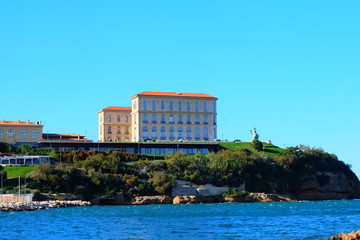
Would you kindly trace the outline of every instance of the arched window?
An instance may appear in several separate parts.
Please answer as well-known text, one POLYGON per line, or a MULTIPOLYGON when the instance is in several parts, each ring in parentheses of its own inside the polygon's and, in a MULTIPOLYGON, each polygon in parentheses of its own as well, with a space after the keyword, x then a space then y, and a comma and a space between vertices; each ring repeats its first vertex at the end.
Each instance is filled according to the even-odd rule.
POLYGON ((143 135, 142 133, 144 140, 148 139, 148 130, 147 126, 144 126, 143 129, 143 135))
POLYGON ((178 124, 182 124, 183 123, 182 120, 182 115, 178 115, 178 124))
POLYGON ((197 128, 195 128, 195 139, 198 140, 200 139, 200 130, 197 126, 197 128))
POLYGON ((116 140, 117 142, 121 142, 121 138, 119 137, 117 137, 116 140))
POLYGON ((155 126, 153 127, 152 128, 152 139, 156 139, 157 137, 157 132, 155 131, 157 131, 155 126))
POLYGON ((171 126, 169 130, 170 134, 170 138, 172 138, 173 140, 174 136, 174 128, 172 127, 171 126))
POLYGON ((169 119, 169 123, 174 123, 174 119, 172 114, 170 114, 169 119))
POLYGON ((178 138, 181 139, 183 138, 183 131, 182 127, 179 127, 178 130, 178 138))
POLYGON ((165 140, 166 138, 166 132, 165 127, 161 127, 160 134, 161 140, 165 140))
POLYGON ((191 128, 187 128, 186 131, 186 135, 187 139, 191 139, 191 128))
POLYGON ((203 138, 204 140, 208 140, 208 130, 209 129, 205 128, 203 130, 203 138))
POLYGON ((204 121, 203 122, 204 124, 208 124, 208 120, 207 115, 204 115, 204 120, 203 118, 204 121))

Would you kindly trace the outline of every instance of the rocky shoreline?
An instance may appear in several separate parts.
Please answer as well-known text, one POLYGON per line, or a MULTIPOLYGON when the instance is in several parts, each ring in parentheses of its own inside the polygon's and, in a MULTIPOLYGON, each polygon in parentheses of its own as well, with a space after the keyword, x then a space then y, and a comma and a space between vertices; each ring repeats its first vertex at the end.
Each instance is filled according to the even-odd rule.
POLYGON ((252 193, 249 196, 234 198, 227 197, 225 198, 220 195, 210 196, 189 195, 183 196, 176 196, 174 197, 165 195, 155 196, 138 196, 129 201, 125 199, 121 193, 111 197, 101 197, 90 202, 89 201, 73 200, 52 200, 44 201, 22 202, 6 202, 0 203, 0 212, 19 211, 32 211, 56 208, 79 207, 98 205, 139 205, 162 204, 186 204, 209 203, 241 202, 288 202, 297 201, 294 197, 276 194, 252 193))
POLYGON ((331 240, 360 240, 360 230, 356 231, 355 231, 348 233, 341 233, 337 236, 333 236, 328 239, 331 240))
POLYGON ((22 202, 4 202, 0 203, 0 212, 19 211, 31 211, 47 209, 56 208, 78 207, 91 206, 91 202, 83 201, 79 200, 71 201, 64 201, 56 200, 54 201, 44 201, 22 202))

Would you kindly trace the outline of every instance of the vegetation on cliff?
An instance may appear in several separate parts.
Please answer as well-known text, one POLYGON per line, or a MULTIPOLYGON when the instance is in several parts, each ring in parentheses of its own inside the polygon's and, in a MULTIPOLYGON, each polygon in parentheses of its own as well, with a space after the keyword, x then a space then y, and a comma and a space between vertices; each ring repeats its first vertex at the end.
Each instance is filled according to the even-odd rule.
MULTIPOLYGON (((61 152, 45 149, 36 149, 29 147, 23 147, 15 150, 17 151, 37 153, 36 151, 46 152, 56 159, 58 164, 54 166, 48 165, 36 165, 27 182, 27 187, 50 193, 62 192, 82 195, 84 199, 92 198, 95 194, 111 195, 117 192, 122 192, 126 198, 148 195, 169 194, 176 180, 184 180, 199 184, 211 183, 217 186, 225 186, 236 187, 245 183, 246 191, 253 192, 278 193, 296 193, 306 181, 315 180, 321 186, 328 184, 330 180, 328 172, 344 175, 353 186, 359 186, 359 181, 348 165, 338 160, 335 154, 330 154, 320 149, 303 146, 291 147, 281 150, 275 146, 267 144, 257 150, 250 145, 229 143, 218 153, 188 155, 182 152, 166 156, 157 156, 154 161, 154 156, 133 154, 116 151, 81 151, 61 152)), ((243 194, 234 191, 227 194, 243 194)))

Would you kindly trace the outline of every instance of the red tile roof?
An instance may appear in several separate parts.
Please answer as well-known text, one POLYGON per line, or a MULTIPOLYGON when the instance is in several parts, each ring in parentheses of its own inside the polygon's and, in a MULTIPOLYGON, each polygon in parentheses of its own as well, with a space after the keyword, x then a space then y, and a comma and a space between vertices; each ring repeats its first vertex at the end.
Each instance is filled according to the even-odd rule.
POLYGON ((121 107, 115 106, 111 106, 103 109, 104 110, 125 110, 130 111, 133 109, 130 107, 121 107))
POLYGON ((17 120, 19 121, 14 121, 0 120, 0 125, 25 125, 29 126, 27 125, 34 126, 43 126, 40 121, 40 123, 35 123, 28 121, 23 121, 17 120))
POLYGON ((163 96, 180 97, 200 97, 209 98, 213 98, 217 99, 217 98, 207 94, 201 93, 186 93, 168 92, 152 92, 147 91, 143 92, 136 95, 145 96, 163 96))

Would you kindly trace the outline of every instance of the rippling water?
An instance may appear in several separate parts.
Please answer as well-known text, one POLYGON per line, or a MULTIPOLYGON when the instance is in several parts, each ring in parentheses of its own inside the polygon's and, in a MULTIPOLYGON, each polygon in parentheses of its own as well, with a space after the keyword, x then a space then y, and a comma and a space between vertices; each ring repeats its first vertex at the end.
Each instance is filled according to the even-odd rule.
POLYGON ((338 201, 301 202, 285 203, 234 203, 212 204, 162 205, 130 206, 100 206, 73 208, 43 210, 31 212, 12 212, 0 213, 0 239, 326 239, 341 232, 349 232, 360 229, 360 200, 348 201, 338 201))

